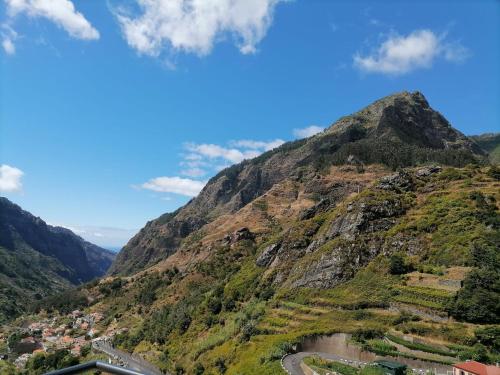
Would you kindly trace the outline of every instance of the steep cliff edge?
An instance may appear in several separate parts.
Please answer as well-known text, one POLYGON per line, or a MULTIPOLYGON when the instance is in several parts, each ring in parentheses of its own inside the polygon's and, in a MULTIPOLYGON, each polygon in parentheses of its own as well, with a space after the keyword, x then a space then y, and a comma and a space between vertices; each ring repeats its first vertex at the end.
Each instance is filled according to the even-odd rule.
POLYGON ((105 274, 115 257, 113 252, 101 248, 84 240, 67 229, 48 225, 41 219, 22 209, 17 205, 0 196, 0 321, 16 315, 26 309, 33 301, 55 293, 71 286, 80 284, 105 274))

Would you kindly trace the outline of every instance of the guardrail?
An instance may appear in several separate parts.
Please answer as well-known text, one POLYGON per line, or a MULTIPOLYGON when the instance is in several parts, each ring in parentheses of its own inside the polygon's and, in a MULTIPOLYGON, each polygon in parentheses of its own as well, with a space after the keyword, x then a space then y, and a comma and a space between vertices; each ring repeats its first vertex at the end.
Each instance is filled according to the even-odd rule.
POLYGON ((85 363, 53 371, 43 374, 46 375, 64 375, 77 374, 93 369, 97 369, 105 371, 112 374, 121 375, 150 375, 148 374, 121 367, 112 365, 104 362, 98 361, 92 361, 85 363))

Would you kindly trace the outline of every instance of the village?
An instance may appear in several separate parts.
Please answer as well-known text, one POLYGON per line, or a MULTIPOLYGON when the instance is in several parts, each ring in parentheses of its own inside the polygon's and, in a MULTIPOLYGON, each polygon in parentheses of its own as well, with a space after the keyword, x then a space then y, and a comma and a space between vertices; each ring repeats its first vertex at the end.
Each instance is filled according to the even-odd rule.
POLYGON ((47 317, 35 322, 26 322, 20 327, 13 327, 7 332, 0 335, 0 341, 7 342, 7 353, 1 353, 1 360, 13 359, 13 362, 18 369, 23 369, 30 358, 39 353, 51 353, 61 350, 67 350, 75 357, 84 357, 88 355, 97 342, 103 343, 109 343, 116 334, 122 332, 127 329, 111 330, 102 336, 101 331, 96 328, 96 324, 102 321, 104 317, 102 313, 96 312, 86 314, 79 310, 75 310, 66 315, 47 317))

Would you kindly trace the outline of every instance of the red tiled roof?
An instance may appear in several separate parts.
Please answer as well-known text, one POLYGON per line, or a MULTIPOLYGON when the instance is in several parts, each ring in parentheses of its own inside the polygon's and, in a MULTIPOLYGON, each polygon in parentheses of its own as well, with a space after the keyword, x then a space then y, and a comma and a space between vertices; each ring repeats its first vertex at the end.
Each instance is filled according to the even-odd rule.
POLYGON ((500 368, 492 365, 486 365, 476 361, 470 361, 468 362, 459 363, 452 365, 455 367, 462 370, 479 375, 500 375, 500 368))

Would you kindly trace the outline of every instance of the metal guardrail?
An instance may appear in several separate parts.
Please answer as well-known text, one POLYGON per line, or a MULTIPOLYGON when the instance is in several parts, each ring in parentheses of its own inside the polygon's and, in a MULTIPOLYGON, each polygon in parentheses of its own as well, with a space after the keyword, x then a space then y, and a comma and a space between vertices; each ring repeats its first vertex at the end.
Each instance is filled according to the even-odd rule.
POLYGON ((104 362, 98 361, 89 362, 49 372, 43 375, 64 375, 77 374, 93 369, 97 369, 105 371, 112 374, 121 375, 150 375, 146 373, 139 372, 129 369, 109 364, 104 362))

